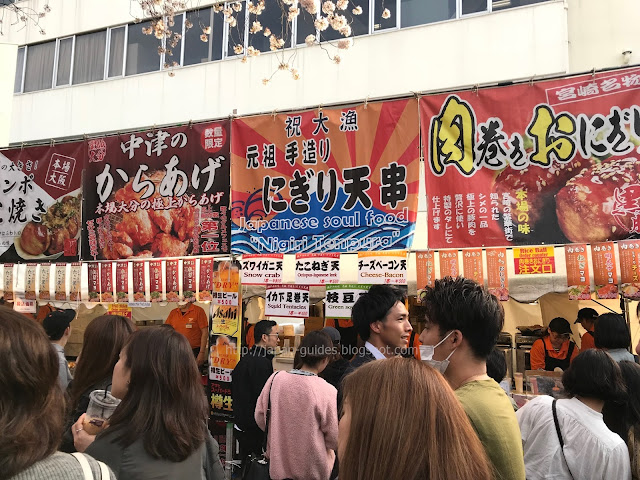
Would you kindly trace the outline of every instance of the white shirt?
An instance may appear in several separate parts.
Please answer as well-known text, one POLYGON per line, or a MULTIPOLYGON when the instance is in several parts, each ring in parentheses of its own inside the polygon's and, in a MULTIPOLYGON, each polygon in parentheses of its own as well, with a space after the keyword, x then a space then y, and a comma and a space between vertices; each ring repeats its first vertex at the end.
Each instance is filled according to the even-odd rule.
POLYGON ((382 360, 387 358, 377 349, 377 348, 367 341, 365 344, 365 346, 369 352, 373 355, 376 360, 382 360))
POLYGON ((631 480, 630 460, 627 446, 621 438, 606 427, 602 415, 575 398, 557 400, 556 407, 560 429, 564 442, 564 459, 556 431, 552 411, 552 396, 539 396, 528 403, 516 412, 522 435, 527 480, 550 479, 601 480, 631 480))

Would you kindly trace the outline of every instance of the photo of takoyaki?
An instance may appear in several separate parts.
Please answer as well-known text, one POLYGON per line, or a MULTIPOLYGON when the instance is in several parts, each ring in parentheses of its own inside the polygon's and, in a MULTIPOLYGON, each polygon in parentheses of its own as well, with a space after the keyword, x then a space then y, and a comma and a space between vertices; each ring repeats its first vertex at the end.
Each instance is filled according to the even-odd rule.
POLYGON ((14 242, 18 255, 25 259, 50 258, 58 257, 63 254, 67 240, 78 240, 81 218, 81 207, 82 199, 80 194, 66 196, 50 205, 40 222, 32 221, 28 222, 14 242))

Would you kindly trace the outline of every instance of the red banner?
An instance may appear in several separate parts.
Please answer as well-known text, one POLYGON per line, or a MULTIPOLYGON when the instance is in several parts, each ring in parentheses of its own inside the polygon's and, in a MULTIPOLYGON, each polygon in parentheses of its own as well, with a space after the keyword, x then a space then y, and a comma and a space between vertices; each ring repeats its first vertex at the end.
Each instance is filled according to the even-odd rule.
POLYGON ((590 285, 590 279, 587 252, 587 245, 582 244, 565 245, 565 256, 567 276, 568 293, 570 300, 591 300, 590 285))
POLYGON ((490 248, 486 250, 487 266, 488 290, 501 301, 509 301, 509 290, 507 266, 506 259, 507 259, 506 248, 490 248))
POLYGON ((203 302, 210 301, 213 299, 212 294, 214 287, 213 264, 213 259, 209 258, 201 258, 200 261, 199 282, 198 291, 198 301, 203 302))
POLYGON ((421 290, 427 287, 433 287, 435 279, 435 274, 434 251, 422 251, 420 252, 416 252, 416 261, 417 283, 417 289, 421 290))
POLYGON ((448 276, 455 277, 459 276, 460 272, 458 256, 458 250, 452 250, 448 251, 439 251, 440 261, 440 279, 448 276))
POLYGON ((162 265, 162 261, 154 260, 149 262, 150 293, 151 302, 159 302, 163 301, 163 286, 162 265))
POLYGON ((230 170, 229 154, 230 142, 230 125, 228 121, 155 129, 148 131, 94 139, 89 142, 85 181, 85 220, 86 236, 83 240, 83 258, 87 260, 114 260, 139 257, 179 257, 188 255, 228 253, 230 246, 229 190, 230 170))
POLYGON ((145 274, 145 268, 146 262, 142 261, 134 261, 133 264, 133 298, 134 302, 142 302, 146 301, 145 274))
MULTIPOLYGON (((88 263, 88 294, 90 302, 100 302, 100 282, 99 263, 88 263)), ((42 268, 41 270, 41 276, 42 274, 42 268)))
POLYGON ((196 259, 183 259, 183 297, 186 301, 191 302, 196 302, 196 259))
POLYGON ((624 297, 634 300, 640 300, 640 241, 635 240, 631 241, 625 241, 618 244, 620 256, 621 276, 621 292, 624 297))
POLYGON ((182 298, 179 294, 179 260, 166 260, 166 297, 168 302, 178 302, 182 300, 182 298))
POLYGON ((592 245, 591 247, 594 272, 594 281, 597 295, 599 299, 614 299, 618 298, 618 284, 616 260, 614 242, 606 242, 592 245))
POLYGON ((73 142, 50 146, 41 146, 0 151, 0 177, 2 181, 0 208, 0 261, 31 262, 46 262, 55 259, 61 262, 70 262, 78 259, 78 245, 80 236, 82 195, 81 182, 86 149, 86 142, 73 142))
POLYGON ((480 285, 484 285, 484 276, 482 256, 482 249, 467 249, 463 251, 463 271, 465 277, 473 280, 480 285))
POLYGON ((257 116, 235 119, 232 124, 233 220, 233 251, 242 254, 315 252, 351 252, 407 249, 411 245, 418 207, 419 139, 417 103, 413 98, 393 101, 371 103, 352 107, 312 110, 287 114, 257 116))
POLYGON ((105 262, 100 264, 100 272, 101 302, 104 303, 109 303, 114 302, 113 291, 113 277, 112 262, 105 262))
POLYGON ((116 301, 119 303, 128 303, 129 299, 128 290, 129 277, 128 276, 128 262, 116 262, 116 301))
POLYGON ((420 110, 426 170, 426 186, 429 218, 428 242, 430 248, 451 248, 546 244, 587 243, 622 240, 640 232, 640 156, 636 148, 640 143, 640 107, 637 100, 640 87, 640 67, 548 81, 421 97, 420 110))

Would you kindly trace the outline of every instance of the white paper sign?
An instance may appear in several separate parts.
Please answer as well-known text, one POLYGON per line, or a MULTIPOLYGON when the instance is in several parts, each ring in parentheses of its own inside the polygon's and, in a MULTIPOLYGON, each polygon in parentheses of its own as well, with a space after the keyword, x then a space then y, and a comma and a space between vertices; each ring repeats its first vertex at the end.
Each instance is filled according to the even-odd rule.
POLYGON ((266 290, 266 296, 265 315, 270 316, 295 317, 301 317, 305 318, 309 316, 309 286, 303 285, 292 285, 288 285, 268 286, 266 290))
POLYGON ((368 291, 371 285, 367 284, 340 284, 336 285, 327 285, 325 296, 325 314, 326 318, 351 318, 351 312, 354 304, 360 296, 368 291))
POLYGON ((243 285, 254 285, 277 284, 282 283, 283 261, 283 254, 267 254, 261 255, 255 254, 246 254, 242 256, 241 265, 241 281, 243 285))
POLYGON ((212 302, 214 305, 231 306, 238 306, 238 302, 239 294, 238 292, 217 292, 213 291, 211 295, 212 295, 212 302))
POLYGON ((377 284, 388 284, 403 285, 407 284, 407 251, 392 251, 386 252, 358 252, 358 279, 359 283, 377 284))
POLYGON ((36 300, 28 300, 21 297, 15 296, 13 307, 15 311, 23 313, 37 313, 36 300))
POLYGON ((307 285, 317 285, 334 284, 339 283, 340 277, 340 253, 321 253, 317 254, 311 253, 298 253, 296 256, 295 272, 296 284, 307 285))

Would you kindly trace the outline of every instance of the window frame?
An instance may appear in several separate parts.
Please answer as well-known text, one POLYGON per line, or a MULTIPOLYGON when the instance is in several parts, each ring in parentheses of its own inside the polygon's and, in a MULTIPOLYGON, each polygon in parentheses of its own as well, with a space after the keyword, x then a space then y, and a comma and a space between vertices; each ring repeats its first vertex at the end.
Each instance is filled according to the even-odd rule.
MULTIPOLYGON (((14 91, 14 95, 19 95, 24 93, 25 69, 26 71, 26 62, 28 47, 28 45, 18 47, 17 52, 18 53, 20 49, 24 49, 24 52, 22 62, 22 67, 20 85, 19 91, 17 92, 14 91)), ((16 69, 18 68, 17 61, 16 63, 16 69)), ((14 88, 15 86, 15 76, 14 78, 14 88)))

